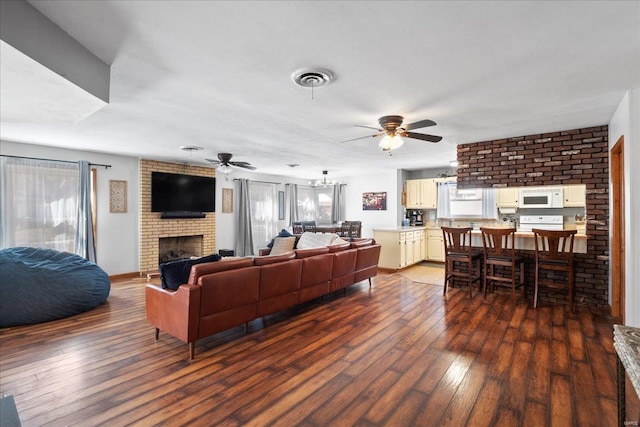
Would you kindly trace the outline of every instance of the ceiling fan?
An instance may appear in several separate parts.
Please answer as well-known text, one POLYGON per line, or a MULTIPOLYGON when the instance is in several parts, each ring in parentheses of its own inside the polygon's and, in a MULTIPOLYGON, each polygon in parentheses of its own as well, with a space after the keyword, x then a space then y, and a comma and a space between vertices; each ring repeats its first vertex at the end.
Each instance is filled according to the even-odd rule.
POLYGON ((382 116, 378 121, 380 125, 380 129, 368 126, 356 125, 356 126, 370 129, 374 129, 378 132, 375 134, 343 141, 341 142, 347 142, 372 137, 384 136, 379 145, 384 151, 390 151, 401 146, 404 142, 400 137, 412 138, 435 143, 440 141, 443 137, 433 135, 410 132, 410 130, 422 128, 437 125, 434 121, 426 119, 402 126, 403 117, 396 115, 382 116))
POLYGON ((205 159, 215 165, 218 170, 223 173, 228 173, 232 171, 232 166, 252 170, 257 169, 248 162, 240 161, 230 161, 233 156, 231 153, 217 153, 218 160, 210 159, 205 159))

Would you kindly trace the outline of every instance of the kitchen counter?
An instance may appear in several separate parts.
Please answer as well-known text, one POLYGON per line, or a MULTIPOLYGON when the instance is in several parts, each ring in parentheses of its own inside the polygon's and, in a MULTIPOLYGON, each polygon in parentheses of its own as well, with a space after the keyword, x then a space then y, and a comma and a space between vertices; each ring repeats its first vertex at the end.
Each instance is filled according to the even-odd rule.
POLYGON ((388 232, 405 232, 410 231, 425 230, 426 226, 395 226, 397 227, 379 228, 374 228, 373 231, 388 232))
MULTIPOLYGON (((515 248, 519 250, 535 250, 534 236, 533 232, 516 231, 515 236, 515 248)), ((579 233, 575 235, 574 244, 574 253, 587 253, 587 235, 579 233)), ((394 229, 377 229, 380 231, 412 231, 418 229, 435 230, 439 230, 442 226, 430 224, 424 226, 412 227, 398 227, 394 229)), ((478 226, 472 232, 472 245, 478 247, 483 247, 481 232, 478 226)))

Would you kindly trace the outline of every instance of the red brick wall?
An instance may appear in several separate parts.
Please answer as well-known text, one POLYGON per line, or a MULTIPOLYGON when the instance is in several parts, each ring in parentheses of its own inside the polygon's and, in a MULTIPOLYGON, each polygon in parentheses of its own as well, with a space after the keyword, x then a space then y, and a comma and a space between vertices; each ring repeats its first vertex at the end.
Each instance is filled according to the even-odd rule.
MULTIPOLYGON (((586 184, 586 214, 587 254, 576 254, 575 302, 581 304, 608 308, 609 221, 608 125, 594 127, 516 137, 461 145, 457 147, 458 170, 457 177, 458 186, 462 188, 578 184, 586 184)), ((540 293, 540 299, 549 301, 566 300, 565 296, 548 290, 540 293)), ((528 291, 533 289, 533 273, 532 254, 526 254, 528 259, 528 291)))

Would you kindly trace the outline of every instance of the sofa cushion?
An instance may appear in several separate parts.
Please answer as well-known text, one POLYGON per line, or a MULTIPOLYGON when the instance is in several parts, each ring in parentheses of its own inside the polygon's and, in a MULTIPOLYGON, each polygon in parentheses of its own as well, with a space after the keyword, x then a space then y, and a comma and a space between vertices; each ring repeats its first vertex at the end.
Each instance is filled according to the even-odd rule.
POLYGON ((192 266, 198 264, 217 261, 221 258, 217 253, 210 255, 195 259, 189 259, 169 262, 160 264, 159 266, 159 270, 161 277, 161 282, 162 288, 167 289, 177 290, 180 285, 188 283, 189 276, 192 266))
POLYGON ((295 251, 291 251, 286 253, 278 255, 273 256, 269 255, 265 256, 258 256, 254 257, 254 265, 258 266, 270 264, 285 261, 290 260, 295 258, 295 251))
POLYGON ((314 233, 310 232, 304 232, 301 236, 296 246, 299 249, 305 249, 323 247, 330 245, 333 239, 335 239, 335 234, 314 233))
POLYGON ((359 239, 355 239, 351 241, 351 247, 354 248, 369 246, 373 244, 374 244, 374 240, 371 238, 363 238, 359 239))
POLYGON ((277 237, 274 239, 274 243, 269 256, 281 255, 281 254, 292 251, 294 248, 296 238, 293 236, 289 237, 277 237))
POLYGON ((193 265, 190 272, 188 280, 186 283, 192 285, 198 285, 200 277, 217 272, 242 268, 255 265, 252 257, 223 257, 217 262, 209 262, 193 265))
POLYGON ((296 258, 302 259, 305 258, 311 257, 316 255, 325 254, 329 252, 329 248, 327 247, 321 247, 317 248, 301 249, 296 249, 295 254, 296 252, 296 258))
POLYGON ((267 245, 268 248, 272 248, 275 242, 275 239, 278 237, 296 237, 285 229, 282 229, 278 234, 278 235, 271 240, 267 245))
POLYGON ((332 244, 328 246, 330 252, 332 253, 350 249, 351 245, 351 243, 347 241, 345 241, 342 243, 332 244))

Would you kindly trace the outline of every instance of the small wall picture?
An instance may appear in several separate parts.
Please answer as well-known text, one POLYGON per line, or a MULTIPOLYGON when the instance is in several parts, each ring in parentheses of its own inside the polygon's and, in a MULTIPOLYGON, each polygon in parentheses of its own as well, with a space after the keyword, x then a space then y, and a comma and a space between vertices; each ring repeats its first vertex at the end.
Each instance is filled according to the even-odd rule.
POLYGON ((109 189, 110 211, 112 213, 127 213, 127 181, 121 180, 109 180, 109 189))
POLYGON ((363 210, 386 210, 386 192, 363 192, 362 202, 363 210))
POLYGON ((233 189, 227 188, 223 188, 222 191, 222 213, 232 213, 233 211, 233 189))

